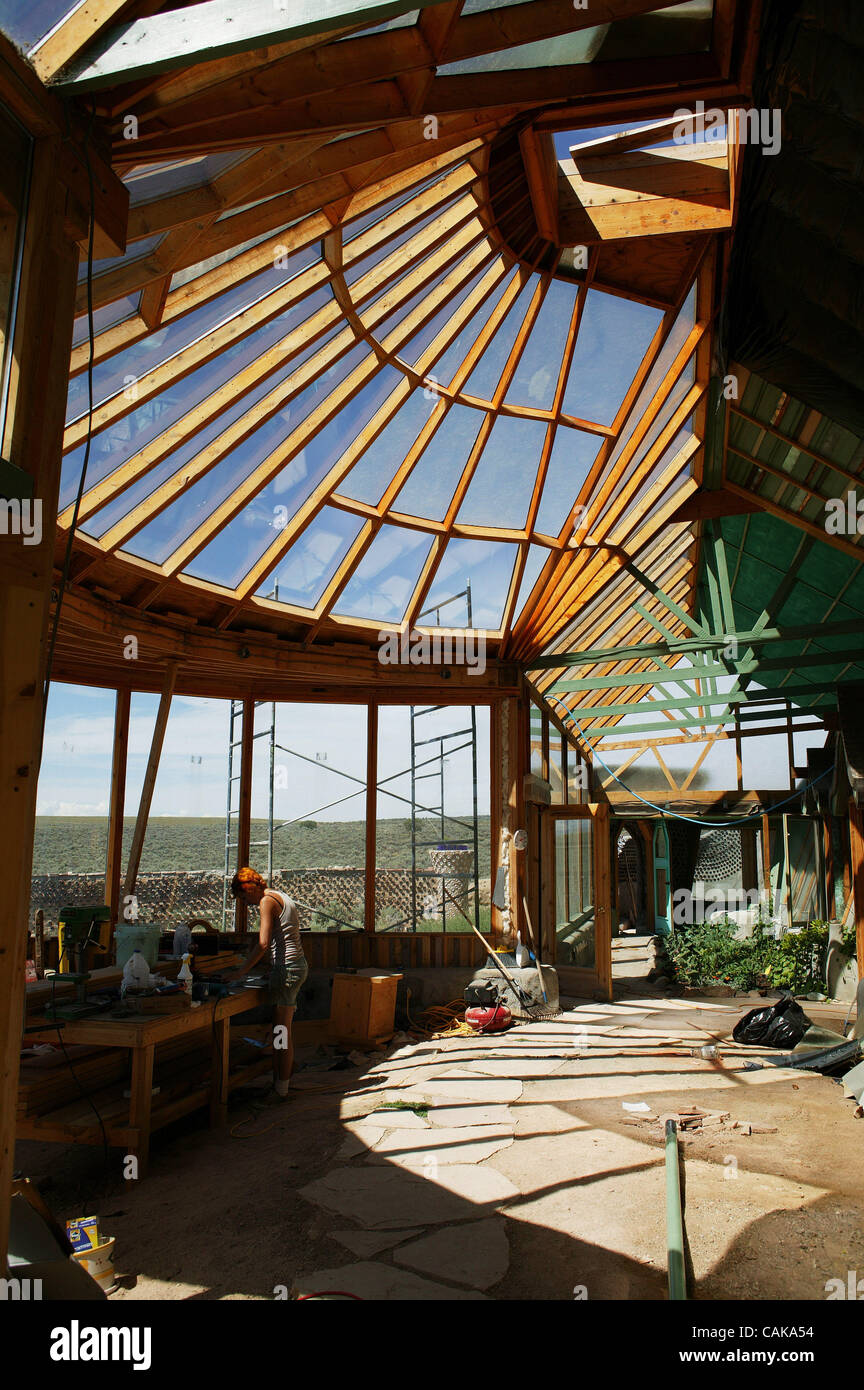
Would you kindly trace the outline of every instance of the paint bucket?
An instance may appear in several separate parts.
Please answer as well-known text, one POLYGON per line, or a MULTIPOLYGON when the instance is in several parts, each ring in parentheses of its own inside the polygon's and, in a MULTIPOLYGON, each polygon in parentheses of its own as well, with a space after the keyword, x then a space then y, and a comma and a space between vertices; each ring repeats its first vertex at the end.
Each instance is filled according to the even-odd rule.
POLYGON ((123 968, 135 949, 139 949, 152 970, 157 966, 160 937, 162 933, 161 924, 119 923, 115 930, 114 937, 116 949, 116 964, 119 969, 123 968))
POLYGON ((73 1258, 77 1263, 83 1266, 88 1274, 105 1290, 110 1289, 116 1283, 113 1259, 115 1238, 110 1238, 94 1248, 74 1253, 73 1258))

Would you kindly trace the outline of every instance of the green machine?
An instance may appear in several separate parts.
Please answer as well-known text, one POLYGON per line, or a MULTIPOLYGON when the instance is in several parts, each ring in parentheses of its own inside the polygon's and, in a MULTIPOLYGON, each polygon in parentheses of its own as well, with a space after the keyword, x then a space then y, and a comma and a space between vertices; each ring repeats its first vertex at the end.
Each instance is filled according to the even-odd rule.
POLYGON ((75 1001, 53 1003, 45 1009, 46 1016, 52 1019, 73 1020, 101 1012, 101 1004, 88 1002, 86 985, 90 977, 89 957, 96 952, 108 953, 110 942, 111 914, 109 906, 103 904, 94 906, 65 907, 60 911, 58 932, 59 970, 63 980, 77 985, 75 1001))

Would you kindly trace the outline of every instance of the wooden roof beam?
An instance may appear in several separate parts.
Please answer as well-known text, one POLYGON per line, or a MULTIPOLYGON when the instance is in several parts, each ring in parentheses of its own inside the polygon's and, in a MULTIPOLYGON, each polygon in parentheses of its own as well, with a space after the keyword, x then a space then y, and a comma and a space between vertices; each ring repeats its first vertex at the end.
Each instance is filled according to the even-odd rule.
POLYGON ((412 10, 434 4, 439 0, 246 0, 239 10, 235 0, 204 0, 200 3, 117 27, 95 51, 71 66, 57 86, 71 94, 98 90, 204 62, 311 35, 321 35, 358 21, 369 27, 412 10))
POLYGON ((107 26, 124 11, 130 9, 130 0, 85 0, 73 6, 28 53, 28 59, 42 82, 48 84, 86 48, 90 45, 107 26))

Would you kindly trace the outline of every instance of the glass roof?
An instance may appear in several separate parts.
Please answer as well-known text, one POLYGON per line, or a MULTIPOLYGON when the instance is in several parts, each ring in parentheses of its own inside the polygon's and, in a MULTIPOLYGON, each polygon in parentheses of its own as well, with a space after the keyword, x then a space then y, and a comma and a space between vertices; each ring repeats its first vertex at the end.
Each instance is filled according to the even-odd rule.
MULTIPOLYGON (((151 252, 156 239, 133 240, 125 256, 94 266, 96 296, 93 434, 78 527, 92 547, 248 605, 264 602, 301 617, 370 626, 437 620, 434 610, 455 594, 471 592, 473 625, 498 633, 517 618, 548 558, 568 546, 576 506, 587 502, 622 453, 637 497, 656 510, 656 485, 691 435, 678 414, 694 378, 693 358, 668 377, 694 325, 695 295, 677 313, 516 263, 490 233, 481 182, 463 156, 454 156, 400 191, 347 204, 343 220, 322 243, 312 213, 211 255, 203 233, 186 268, 170 272, 162 321, 150 331, 139 316, 144 293, 122 289, 126 270, 151 252), (650 429, 631 443, 631 435, 659 391, 661 398, 650 429)), ((86 316, 78 316, 69 395, 60 523, 68 526, 81 479, 87 425, 86 316)), ((158 196, 208 180, 229 166, 222 156, 133 170, 127 181, 158 196)), ((468 622, 462 602, 441 611, 441 622, 455 627, 468 622)))

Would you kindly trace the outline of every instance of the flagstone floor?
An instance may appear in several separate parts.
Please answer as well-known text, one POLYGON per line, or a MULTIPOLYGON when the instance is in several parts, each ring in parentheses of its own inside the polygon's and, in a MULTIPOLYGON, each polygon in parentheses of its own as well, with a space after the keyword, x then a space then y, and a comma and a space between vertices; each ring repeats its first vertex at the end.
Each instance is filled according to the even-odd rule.
MULTIPOLYGON (((745 1069, 745 1052, 730 1042, 732 1026, 756 1001, 651 997, 574 1005, 552 1021, 520 1025, 505 1034, 398 1042, 354 1071, 300 1070, 294 1099, 270 1111, 251 1112, 237 1099, 226 1134, 190 1129, 155 1142, 149 1179, 134 1189, 113 1180, 93 1199, 95 1151, 69 1150, 66 1180, 55 1191, 76 1216, 86 1193, 117 1240, 117 1266, 139 1277, 119 1298, 269 1298, 334 1290, 373 1300, 663 1299, 666 1295, 663 1116, 695 1109, 708 1113, 680 1135, 690 1296, 699 1299, 825 1298, 825 1283, 864 1266, 864 1125, 836 1082, 801 1072, 745 1069), (718 1056, 697 1055, 713 1044, 718 1056)), ((817 1004, 813 1019, 836 1026, 843 1020, 817 1004)))

